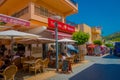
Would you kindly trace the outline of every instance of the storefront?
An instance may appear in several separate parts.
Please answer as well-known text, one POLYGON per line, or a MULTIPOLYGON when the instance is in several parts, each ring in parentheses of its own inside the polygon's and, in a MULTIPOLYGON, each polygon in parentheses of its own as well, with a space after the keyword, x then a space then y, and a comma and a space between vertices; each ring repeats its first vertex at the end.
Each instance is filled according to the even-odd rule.
POLYGON ((26 20, 21 19, 9 16, 1 14, 0 15, 0 22, 3 22, 7 24, 5 25, 9 24, 11 26, 19 25, 22 26, 26 26, 26 27, 30 26, 30 22, 26 20))
POLYGON ((57 22, 58 27, 57 25, 58 31, 58 39, 67 38, 71 38, 72 37, 72 33, 76 32, 75 31, 75 27, 68 24, 63 23, 59 21, 51 19, 52 18, 48 18, 48 31, 52 33, 53 38, 55 38, 55 22, 57 22))
MULTIPOLYGON (((54 23, 57 22, 58 24, 57 28, 58 26, 58 39, 67 38, 71 39, 72 37, 72 33, 75 32, 75 27, 73 26, 71 26, 67 24, 63 23, 59 21, 58 21, 48 18, 48 25, 47 30, 42 31, 39 35, 42 37, 50 38, 55 39, 55 28, 54 23)), ((4 27, 0 28, 0 31, 12 29, 19 30, 21 30, 22 32, 21 28, 21 26, 23 30, 24 27, 24 30, 22 31, 26 31, 30 29, 31 25, 29 21, 13 17, 1 14, 0 15, 0 22, 4 22, 5 23, 4 26, 10 26, 8 27, 4 27)), ((35 53, 43 53, 40 57, 43 56, 47 55, 45 53, 47 53, 49 44, 47 43, 43 43, 45 44, 39 44, 40 49, 38 50, 41 50, 35 53), (41 52, 42 51, 44 52, 41 52)), ((36 50, 37 49, 33 49, 33 54, 36 50)), ((35 48, 36 47, 33 43, 33 47, 35 48)), ((35 29, 34 27, 32 31, 31 29, 32 32, 29 33, 32 33, 34 29, 35 29)), ((38 27, 37 27, 37 28, 41 29, 38 27)))
MULTIPOLYGON (((51 33, 52 34, 52 38, 55 39, 55 22, 57 22, 58 34, 58 39, 69 38, 67 39, 72 39, 72 35, 75 31, 75 27, 65 23, 55 20, 54 20, 50 18, 48 18, 48 26, 47 31, 51 33)), ((65 47, 63 43, 59 43, 58 47, 59 45, 59 52, 63 51, 64 48, 65 50, 65 47)))

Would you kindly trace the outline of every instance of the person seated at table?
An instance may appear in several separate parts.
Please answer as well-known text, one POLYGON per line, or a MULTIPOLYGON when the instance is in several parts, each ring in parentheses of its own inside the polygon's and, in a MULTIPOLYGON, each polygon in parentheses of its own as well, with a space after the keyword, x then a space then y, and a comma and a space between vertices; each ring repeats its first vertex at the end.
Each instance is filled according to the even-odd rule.
POLYGON ((62 57, 61 58, 62 61, 66 60, 66 53, 62 52, 64 53, 61 53, 62 57))
POLYGON ((16 58, 20 57, 19 53, 17 53, 13 56, 12 60, 13 62, 16 58))
POLYGON ((7 55, 6 56, 5 54, 4 59, 7 59, 11 60, 11 55, 9 54, 7 55))
POLYGON ((54 51, 54 46, 52 45, 49 46, 49 51, 53 51, 52 52, 54 51))
POLYGON ((9 59, 4 59, 4 63, 1 67, 0 70, 3 70, 10 65, 11 65, 11 63, 9 59))
POLYGON ((18 69, 21 69, 22 67, 21 58, 19 54, 20 53, 15 53, 17 54, 13 56, 11 63, 17 66, 18 69))
POLYGON ((51 61, 52 54, 52 51, 50 49, 47 53, 47 59, 48 57, 51 61))
POLYGON ((1 56, 0 59, 0 71, 1 69, 1 68, 4 64, 3 58, 1 56))

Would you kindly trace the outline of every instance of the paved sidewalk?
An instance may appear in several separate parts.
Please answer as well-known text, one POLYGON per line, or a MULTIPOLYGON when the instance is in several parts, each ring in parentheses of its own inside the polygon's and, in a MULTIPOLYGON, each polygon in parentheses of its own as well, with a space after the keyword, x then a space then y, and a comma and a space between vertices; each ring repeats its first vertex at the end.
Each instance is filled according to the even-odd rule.
POLYGON ((73 66, 73 73, 67 74, 56 73, 55 70, 50 71, 40 74, 36 74, 38 75, 34 76, 24 79, 25 80, 120 80, 120 78, 116 77, 119 76, 120 72, 120 57, 116 57, 111 55, 107 55, 103 56, 86 56, 85 59, 87 60, 82 63, 76 64, 73 66), (115 78, 113 77, 114 75, 115 77, 115 78))
POLYGON ((45 80, 56 75, 56 72, 54 71, 46 71, 48 72, 38 74, 34 76, 32 76, 28 78, 27 78, 23 80, 45 80))
MULTIPOLYGON (((56 74, 55 69, 50 70, 45 72, 46 73, 40 73, 34 76, 28 76, 23 79, 25 80, 58 80, 60 79, 55 79, 57 78, 53 79, 51 78, 53 77, 54 78, 55 76, 62 75, 72 75, 70 74, 74 75, 72 74, 78 70, 75 71, 75 67, 76 68, 83 65, 84 64, 86 64, 90 61, 86 60, 80 63, 75 64, 71 67, 73 67, 73 73, 69 74, 63 74, 57 73, 56 74)), ((64 77, 61 77, 60 80, 66 80, 64 78, 64 77)), ((67 77, 66 76, 66 78, 67 78, 67 77)))
POLYGON ((57 75, 52 77, 46 80, 120 80, 119 73, 120 75, 120 57, 118 57, 110 55, 106 55, 101 57, 93 56, 86 56, 86 60, 89 60, 89 62, 85 64, 81 64, 81 65, 73 69, 73 73, 69 74, 57 74, 57 75))
POLYGON ((64 74, 56 73, 58 74, 46 80, 69 80, 69 78, 73 76, 81 71, 82 71, 93 64, 93 62, 91 62, 87 60, 73 67, 73 73, 68 74, 64 74))

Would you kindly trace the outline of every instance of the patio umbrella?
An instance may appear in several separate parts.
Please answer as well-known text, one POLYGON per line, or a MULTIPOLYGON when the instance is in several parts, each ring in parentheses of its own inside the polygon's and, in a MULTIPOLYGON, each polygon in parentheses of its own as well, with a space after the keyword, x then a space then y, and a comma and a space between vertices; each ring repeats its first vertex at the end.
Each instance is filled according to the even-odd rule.
POLYGON ((72 45, 67 45, 67 48, 71 49, 69 50, 76 53, 78 53, 78 50, 72 45))
POLYGON ((6 31, 1 31, 0 33, 0 37, 3 37, 1 36, 6 37, 17 37, 30 38, 38 38, 40 36, 32 34, 19 31, 13 30, 8 30, 6 31))
POLYGON ((10 39, 11 41, 11 53, 13 53, 13 39, 16 38, 38 38, 40 36, 32 34, 19 31, 13 30, 8 30, 6 31, 1 31, 0 34, 0 38, 1 36, 3 40, 5 38, 3 37, 10 39))
POLYGON ((64 38, 57 41, 60 42, 77 42, 75 40, 67 39, 68 38, 64 38))
POLYGON ((44 38, 37 38, 35 39, 27 39, 19 40, 18 43, 33 44, 46 43, 54 43, 56 41, 54 39, 44 38))
MULTIPOLYGON (((47 43, 54 43, 56 41, 54 39, 44 38, 36 38, 34 39, 26 39, 20 40, 16 43, 19 43, 30 44, 34 44, 47 43)), ((31 49, 30 51, 30 56, 31 54, 31 49)))

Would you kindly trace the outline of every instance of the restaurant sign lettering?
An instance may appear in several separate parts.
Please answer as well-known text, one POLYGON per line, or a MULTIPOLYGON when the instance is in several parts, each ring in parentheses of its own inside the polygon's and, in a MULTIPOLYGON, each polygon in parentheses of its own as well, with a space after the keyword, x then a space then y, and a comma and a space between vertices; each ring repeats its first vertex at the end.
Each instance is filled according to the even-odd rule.
POLYGON ((25 20, 13 17, 1 14, 0 15, 0 21, 7 23, 11 23, 12 24, 25 26, 30 26, 30 22, 25 20))
POLYGON ((59 21, 51 19, 52 18, 48 18, 48 28, 51 29, 55 29, 55 22, 57 22, 57 26, 59 31, 61 31, 71 33, 75 32, 75 27, 68 24, 63 23, 59 21))

